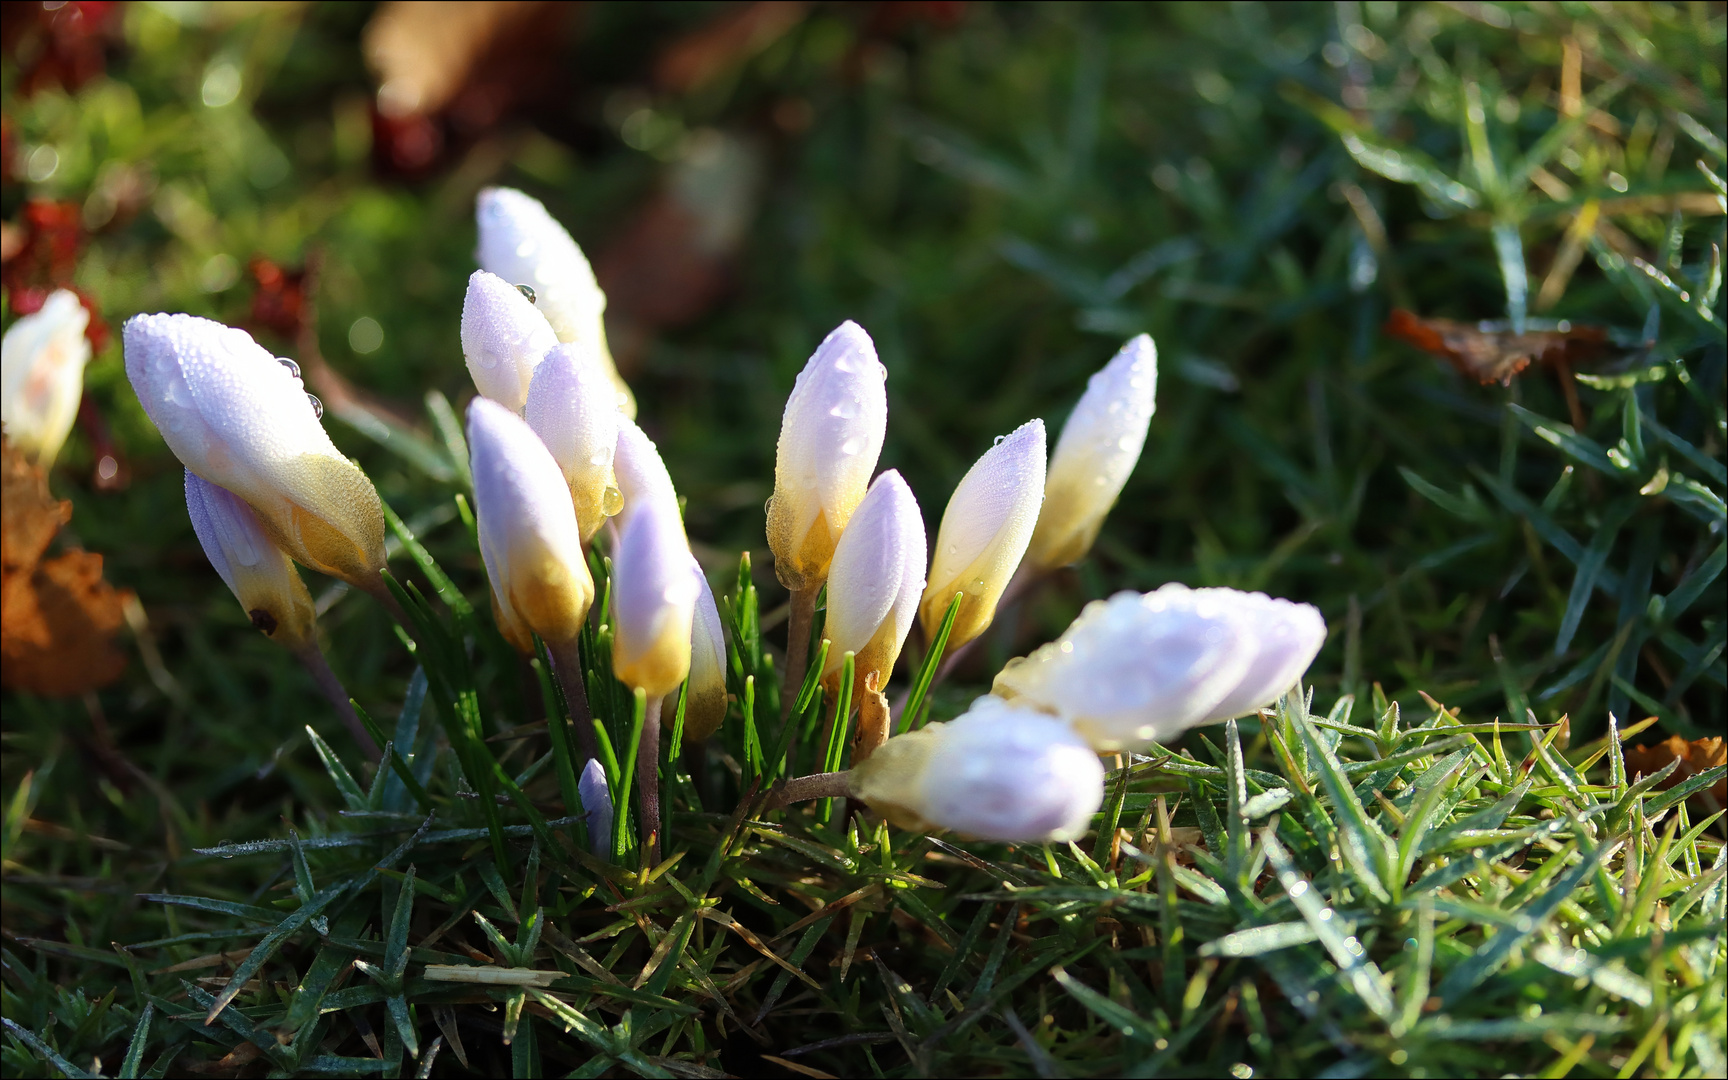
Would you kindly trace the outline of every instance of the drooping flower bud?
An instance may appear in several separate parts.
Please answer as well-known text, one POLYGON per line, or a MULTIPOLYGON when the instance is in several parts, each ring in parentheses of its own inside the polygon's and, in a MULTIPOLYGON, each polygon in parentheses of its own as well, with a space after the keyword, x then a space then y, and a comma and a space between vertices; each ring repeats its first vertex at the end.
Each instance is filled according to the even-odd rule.
POLYGON ((578 780, 578 796, 587 819, 586 823, 591 849, 598 854, 610 852, 612 848, 613 807, 610 790, 603 766, 597 759, 589 757, 578 780))
POLYGON ((142 405, 180 461, 196 475, 241 497, 254 509, 264 530, 297 562, 374 593, 382 593, 385 525, 380 500, 367 476, 332 445, 291 361, 278 361, 243 331, 185 314, 135 316, 123 326, 126 371, 142 405))
POLYGON ((570 642, 578 635, 593 598, 594 588, 568 487, 550 452, 526 422, 495 401, 477 396, 468 408, 468 432, 480 547, 491 584, 494 607, 504 636, 521 651, 532 653, 531 631, 550 643, 570 642))
POLYGON ((831 642, 824 679, 836 679, 846 652, 854 652, 857 684, 853 700, 871 672, 877 675, 876 687, 883 690, 912 623, 925 585, 926 541, 922 516, 912 491, 898 473, 890 470, 877 477, 849 521, 837 545, 828 577, 827 612, 824 634, 831 642))
POLYGON ((1119 496, 1140 455, 1155 406, 1156 350, 1151 337, 1141 334, 1124 345, 1111 362, 1089 379, 1088 386, 1063 428, 1049 466, 1043 506, 1026 555, 1027 565, 1036 570, 1049 570, 1075 563, 1090 550, 1104 519, 1119 496))
POLYGON ((1082 837, 1102 802, 1104 771, 1096 753, 1065 724, 1048 714, 985 695, 958 719, 891 739, 852 771, 850 792, 895 825, 916 830, 947 829, 981 839, 1009 842, 1065 841, 1082 837))
POLYGON ((887 414, 885 374, 870 337, 856 324, 848 320, 826 337, 800 373, 786 405, 777 448, 775 488, 768 507, 767 535, 779 581, 793 592, 814 590, 824 583, 838 539, 866 491, 884 442, 887 414))
POLYGON ((312 639, 316 614, 312 597, 292 562, 263 528, 253 510, 244 500, 186 470, 185 489, 188 513, 201 546, 212 565, 248 614, 253 626, 292 650, 306 646, 312 639))
POLYGON ((1008 664, 996 677, 992 693, 1063 717, 1098 750, 1117 750, 1171 738, 1191 727, 1247 714, 1271 703, 1295 683, 1315 657, 1325 637, 1325 623, 1314 607, 1223 588, 1191 589, 1172 582, 1147 595, 1127 592, 1089 604, 1058 640, 1008 664))
POLYGON ((643 689, 650 698, 662 697, 677 688, 691 669, 692 625, 699 586, 690 571, 691 557, 675 505, 668 506, 663 500, 647 500, 624 520, 613 559, 613 667, 615 676, 629 687, 643 689))
POLYGON ((618 486, 622 496, 622 508, 614 519, 615 526, 622 530, 638 509, 651 503, 656 503, 668 508, 675 517, 679 514, 677 494, 660 454, 651 439, 629 418, 620 418, 614 465, 618 486))
POLYGON ((551 452, 568 485, 584 544, 591 540, 607 517, 618 512, 623 502, 613 466, 620 420, 614 392, 602 372, 575 344, 555 346, 534 371, 527 397, 525 419, 551 452))
POLYGON ((73 425, 82 395, 84 370, 92 351, 85 334, 90 315, 72 291, 62 289, 51 293, 38 311, 20 317, 0 340, 0 423, 12 445, 46 469, 51 466, 73 425))
POLYGON ((566 230, 534 198, 511 188, 495 187, 481 190, 476 209, 479 234, 477 257, 482 268, 514 284, 525 284, 535 292, 534 305, 545 315, 560 342, 577 344, 594 355, 616 392, 619 410, 632 419, 637 411, 632 393, 618 374, 606 341, 603 319, 606 298, 597 283, 588 260, 566 230))
POLYGON ((545 318, 520 290, 506 280, 482 270, 471 275, 463 306, 460 333, 465 361, 478 391, 520 415, 527 401, 534 371, 559 340, 545 318))
POLYGON ((712 735, 723 723, 727 711, 725 630, 709 583, 699 564, 692 558, 690 562, 691 572, 698 589, 692 623, 691 654, 683 735, 686 740, 702 740, 712 735))
POLYGON ((1045 430, 1042 421, 1035 418, 996 442, 965 474, 950 499, 939 527, 920 613, 926 639, 933 641, 956 593, 965 594, 946 647, 951 652, 975 638, 991 624, 999 599, 1022 560, 1037 520, 1045 486, 1045 430))

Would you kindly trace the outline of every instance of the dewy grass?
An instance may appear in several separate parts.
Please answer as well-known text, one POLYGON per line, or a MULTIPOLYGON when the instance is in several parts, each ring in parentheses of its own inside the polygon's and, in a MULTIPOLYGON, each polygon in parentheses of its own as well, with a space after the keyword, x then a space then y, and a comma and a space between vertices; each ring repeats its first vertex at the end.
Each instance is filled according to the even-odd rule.
POLYGON ((181 508, 176 468, 124 389, 116 353, 97 354, 87 398, 109 419, 134 485, 110 496, 80 482, 100 447, 75 434, 52 482, 107 574, 138 592, 129 678, 79 701, 7 692, 5 711, 0 1070, 7 1075, 1723 1075, 1728 855, 1708 792, 1721 766, 1663 788, 1677 774, 1629 771, 1622 747, 1719 732, 1725 718, 1722 14, 1706 5, 1296 7, 969 6, 960 24, 881 30, 828 6, 734 73, 688 96, 617 72, 678 15, 602 7, 576 68, 594 74, 579 158, 562 136, 485 137, 459 169, 418 189, 375 182, 367 170, 358 19, 341 5, 277 5, 198 25, 156 5, 130 5, 107 79, 26 98, 10 58, 4 82, 21 160, 59 165, 8 186, 4 211, 17 221, 20 199, 70 201, 89 236, 77 282, 113 317, 163 308, 243 321, 248 288, 211 269, 260 250, 293 263, 315 242, 325 254, 313 339, 352 381, 426 407, 438 442, 380 414, 332 413, 342 453, 358 457, 408 524, 391 522, 409 634, 365 598, 324 591, 319 623, 378 748, 379 767, 332 724, 293 661, 249 628, 197 555, 181 508), (1035 415, 1054 424, 1100 361, 1132 334, 1159 341, 1165 376, 1144 456, 1091 558, 1023 599, 1026 638, 988 633, 974 651, 990 656, 928 690, 906 721, 953 717, 1001 663, 1048 637, 1087 599, 1168 582, 1260 588, 1320 605, 1335 630, 1305 692, 1272 710, 1112 764, 1092 833, 1071 847, 913 836, 837 804, 762 810, 776 782, 821 767, 827 701, 815 682, 784 688, 773 577, 742 560, 725 598, 731 715, 709 748, 637 753, 634 697, 612 677, 607 564, 593 557, 597 612, 578 643, 620 846, 591 836, 559 753, 565 703, 500 640, 484 610, 466 451, 450 402, 464 378, 450 341, 473 238, 450 218, 488 169, 556 204, 587 244, 660 187, 644 131, 746 130, 773 141, 771 195, 726 305, 636 356, 634 379, 689 501, 690 532, 761 567, 774 424, 810 343, 843 317, 869 322, 889 368, 894 426, 882 458, 920 492, 947 490, 990 437, 1035 415), (1392 307, 1563 333, 1561 323, 1606 329, 1608 350, 1579 371, 1534 364, 1506 386, 1480 386, 1375 333, 1392 307), (659 865, 645 865, 626 763, 661 769, 669 824, 659 865), (244 57, 246 96, 206 107, 188 73, 244 57), (344 343, 364 316, 386 328, 385 346, 362 355, 344 343))

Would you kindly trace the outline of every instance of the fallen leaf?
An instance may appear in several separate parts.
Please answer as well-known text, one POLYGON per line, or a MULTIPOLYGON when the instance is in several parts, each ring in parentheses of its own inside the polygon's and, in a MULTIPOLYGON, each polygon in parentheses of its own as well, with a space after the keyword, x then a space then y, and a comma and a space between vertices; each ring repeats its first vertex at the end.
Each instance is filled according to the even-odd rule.
MULTIPOLYGON (((1657 786, 1663 789, 1672 788, 1696 774, 1728 762, 1728 748, 1721 737, 1705 738, 1689 741, 1679 735, 1673 735, 1665 741, 1652 747, 1639 746, 1625 751, 1625 766, 1629 776, 1636 777, 1657 772, 1678 758, 1680 766, 1657 786)), ((1693 797, 1702 802, 1707 795, 1715 804, 1706 807, 1713 814, 1728 805, 1728 777, 1693 797)))
POLYGON ((1506 386, 1533 361, 1544 365, 1574 367, 1598 358, 1608 347, 1608 333, 1601 327, 1571 325, 1562 321, 1554 330, 1528 330, 1520 334, 1493 323, 1469 323, 1440 318, 1423 318, 1405 309, 1394 309, 1382 329, 1385 333, 1451 363, 1462 373, 1485 385, 1496 381, 1506 386))

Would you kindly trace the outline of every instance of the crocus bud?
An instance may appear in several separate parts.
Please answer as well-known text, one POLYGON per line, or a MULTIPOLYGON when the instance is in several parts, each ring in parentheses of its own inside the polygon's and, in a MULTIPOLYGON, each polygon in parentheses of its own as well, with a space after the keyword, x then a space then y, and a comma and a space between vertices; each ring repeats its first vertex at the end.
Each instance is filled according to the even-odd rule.
POLYGON ((891 739, 852 771, 850 792, 897 826, 920 830, 947 829, 981 839, 1010 842, 1064 841, 1082 837, 1102 802, 1104 771, 1095 752, 1064 723, 1045 713, 984 695, 959 719, 891 739))
POLYGON ((629 687, 643 689, 650 698, 661 697, 676 689, 691 670, 692 625, 699 586, 690 571, 691 557, 676 507, 659 500, 649 500, 632 512, 621 527, 618 545, 613 555, 613 667, 615 676, 629 687))
POLYGON ((483 269, 512 283, 528 285, 535 293, 534 305, 544 314, 560 342, 577 344, 594 355, 616 393, 619 410, 633 419, 637 410, 630 390, 617 373, 606 340, 603 320, 606 298, 597 283, 588 260, 566 230, 534 198, 511 188, 494 187, 482 190, 476 203, 479 238, 477 257, 483 269))
POLYGON ((909 487, 897 472, 889 471, 877 477, 850 520, 837 545, 828 578, 827 613, 824 634, 831 642, 824 678, 837 678, 846 652, 854 653, 858 687, 874 671, 877 689, 884 688, 913 620, 925 585, 926 541, 922 515, 909 487))
POLYGON ((952 494, 940 524, 920 613, 927 640, 933 640, 956 593, 965 594, 947 643, 950 652, 974 639, 989 626, 1003 592, 1020 564, 1037 520, 1045 482, 1045 430, 1042 421, 1035 418, 1001 439, 972 466, 952 494))
POLYGON ((1049 466, 1043 506, 1026 555, 1027 566, 1042 572, 1075 563, 1090 550, 1104 519, 1115 502, 1140 456, 1154 409, 1156 374, 1156 349, 1150 336, 1142 334, 1126 343, 1111 362, 1091 377, 1087 388, 1063 428, 1049 466))
POLYGON ((470 276, 462 312, 460 332, 463 354, 478 392, 520 415, 525 407, 535 369, 559 341, 545 318, 519 289, 504 279, 481 270, 470 276))
POLYGON ((244 500, 186 470, 185 492, 189 516, 199 541, 210 562, 238 600, 255 627, 291 649, 300 649, 312 640, 316 606, 292 562, 265 531, 252 509, 244 500))
POLYGON ((142 405, 180 461, 196 475, 239 496, 252 507, 265 531, 297 562, 371 592, 383 593, 385 523, 379 498, 367 476, 332 445, 291 361, 278 361, 243 331, 179 313, 135 316, 123 326, 126 371, 142 405))
POLYGON ((0 340, 0 422, 13 445, 45 469, 51 466, 73 425, 82 394, 84 368, 92 353, 85 333, 90 315, 73 292, 64 289, 51 293, 38 311, 20 317, 0 340))
POLYGON ((699 564, 692 558, 690 562, 691 573, 698 589, 692 623, 690 662, 684 724, 684 737, 688 740, 702 740, 713 734, 723 723, 727 711, 725 630, 709 583, 699 564))
POLYGON ((669 508, 674 515, 678 515, 677 495, 669 474, 654 443, 632 420, 620 417, 614 465, 618 487, 622 496, 622 508, 615 517, 614 524, 621 530, 638 509, 653 502, 669 508))
POLYGON ((550 643, 571 642, 579 633, 595 592, 575 514, 564 479, 551 454, 525 421, 495 401, 477 396, 468 408, 468 431, 480 546, 491 584, 494 605, 504 637, 523 652, 532 652, 531 631, 550 643))
POLYGON ((549 450, 568 484, 584 545, 591 540, 606 518, 620 510, 623 502, 613 465, 621 418, 611 386, 597 366, 575 345, 555 346, 535 370, 527 395, 525 419, 549 450))
POLYGON ((589 757, 578 780, 578 796, 587 819, 586 823, 591 849, 598 853, 610 852, 613 821, 613 808, 609 787, 604 769, 597 759, 589 757))
POLYGON ((1058 640, 1010 663, 997 675, 992 693, 1062 716, 1099 751, 1132 748, 1173 737, 1190 727, 1247 714, 1272 703, 1302 676, 1325 639, 1325 623, 1314 607, 1223 588, 1191 589, 1173 582, 1147 595, 1126 592, 1089 604, 1058 640))
POLYGON ((767 535, 779 581, 793 592, 817 589, 825 581, 838 539, 866 491, 884 442, 887 412, 884 370, 868 335, 856 324, 848 320, 826 337, 800 373, 786 406, 778 442, 774 493, 768 506, 767 535))

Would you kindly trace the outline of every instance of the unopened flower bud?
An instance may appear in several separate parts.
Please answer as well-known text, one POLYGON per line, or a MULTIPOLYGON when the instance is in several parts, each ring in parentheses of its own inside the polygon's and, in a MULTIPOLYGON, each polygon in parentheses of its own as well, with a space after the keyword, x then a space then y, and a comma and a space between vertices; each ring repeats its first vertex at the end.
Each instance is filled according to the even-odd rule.
POLYGON ((243 331, 185 314, 135 316, 125 324, 123 334, 126 371, 143 407, 180 461, 196 475, 241 497, 254 509, 263 528, 296 562, 374 593, 383 593, 384 521, 380 500, 368 477, 333 446, 295 370, 272 356, 243 331))
POLYGON ((608 853, 612 850, 611 839, 613 823, 613 808, 609 786, 603 766, 597 759, 589 757, 578 780, 578 793, 586 820, 591 849, 597 853, 608 853))
POLYGON ((665 696, 683 682, 691 668, 692 626, 698 586, 690 571, 691 557, 676 507, 659 500, 649 500, 625 519, 613 557, 613 668, 615 676, 627 686, 644 690, 650 698, 665 696))
POLYGON ((1008 664, 996 677, 992 693, 1062 716, 1099 751, 1132 748, 1175 737, 1190 727, 1244 715, 1273 702, 1302 676, 1325 639, 1325 623, 1314 607, 1224 588, 1192 589, 1173 583, 1145 595, 1127 592, 1089 604, 1058 640, 1008 664))
POLYGON ((989 626, 1003 592, 1018 568, 1037 520, 1045 486, 1045 430, 1042 421, 1035 418, 1001 439, 976 462, 956 487, 940 523, 920 612, 926 639, 933 641, 956 593, 965 594, 946 646, 950 652, 977 637, 989 626))
POLYGON ((529 286, 535 294, 534 305, 544 314, 560 342, 576 344, 594 356, 616 393, 618 407, 625 416, 634 418, 636 411, 633 395, 618 374, 606 341, 603 316, 607 300, 597 283, 590 264, 568 232, 534 198, 511 188, 495 187, 482 190, 475 206, 480 235, 477 257, 483 269, 510 282, 529 286))
POLYGON ((0 423, 12 445, 46 469, 51 466, 73 425, 82 395, 84 369, 92 353, 85 334, 90 315, 72 291, 62 289, 51 293, 38 311, 18 318, 0 341, 0 423))
POLYGON ((886 373, 866 332, 849 320, 827 336, 799 375, 786 405, 777 447, 775 486, 768 508, 767 535, 779 581, 793 592, 815 590, 825 581, 838 539, 867 489, 883 444, 887 422, 886 373))
POLYGON ((702 740, 712 735, 723 723, 727 710, 725 630, 710 586, 700 565, 692 558, 689 566, 698 590, 692 621, 691 649, 683 736, 687 740, 702 740))
POLYGON ((1050 462, 1043 506, 1026 555, 1027 565, 1036 570, 1049 570, 1075 563, 1090 550, 1104 519, 1119 496, 1141 453, 1155 404, 1156 350, 1151 338, 1143 334, 1126 343, 1111 362, 1091 377, 1087 388, 1063 428, 1050 462))
POLYGON ((463 354, 478 392, 520 415, 527 401, 534 372, 558 340, 547 320, 513 284, 483 270, 471 274, 463 306, 460 331, 463 354))
POLYGON ((846 652, 854 652, 857 684, 861 687, 870 673, 877 674, 876 688, 884 689, 914 618, 925 585, 926 543, 923 520, 913 493, 898 473, 890 470, 877 477, 849 521, 837 545, 828 577, 825 635, 831 642, 824 678, 836 678, 846 652))
POLYGON ((621 531, 637 510, 652 503, 668 508, 675 517, 679 513, 677 495, 669 474, 654 443, 631 419, 620 418, 614 463, 617 482, 622 498, 622 507, 614 519, 614 525, 621 531))
POLYGON ((956 720, 892 738, 852 772, 851 793, 897 826, 921 830, 943 828, 981 839, 1008 842, 1064 841, 1082 837, 1102 802, 1104 771, 1094 751, 1061 720, 1036 710, 984 695, 956 720))
POLYGON ((606 518, 620 510, 623 501, 613 466, 620 420, 614 392, 605 376, 578 345, 560 345, 553 348, 535 370, 527 396, 524 418, 550 451, 568 485, 584 544, 591 540, 606 518))
POLYGON ((315 622, 315 605, 293 563, 263 528, 253 510, 244 500, 186 470, 185 490, 188 512, 196 534, 211 564, 240 603, 255 627, 290 649, 301 649, 311 641, 315 622))
POLYGON ((491 584, 494 606, 504 636, 521 651, 532 652, 531 631, 550 643, 570 642, 578 635, 593 598, 594 588, 575 514, 564 479, 551 454, 525 421, 494 400, 477 396, 468 408, 468 431, 480 548, 491 584))

